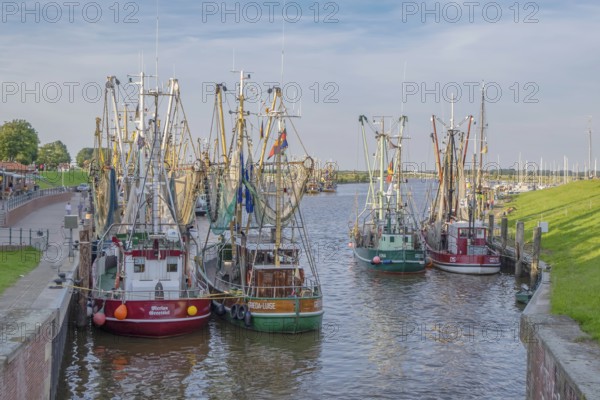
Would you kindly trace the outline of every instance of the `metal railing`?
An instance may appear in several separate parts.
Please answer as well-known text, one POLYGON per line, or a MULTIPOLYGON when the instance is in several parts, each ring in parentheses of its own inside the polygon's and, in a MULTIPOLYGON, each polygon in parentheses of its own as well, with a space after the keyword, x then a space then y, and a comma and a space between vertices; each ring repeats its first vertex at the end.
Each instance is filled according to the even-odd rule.
POLYGON ((44 250, 48 247, 49 229, 34 229, 12 228, 0 228, 0 249, 6 246, 32 246, 39 250, 44 250))
POLYGON ((203 286, 182 290, 167 290, 163 289, 159 290, 154 289, 150 290, 130 290, 114 289, 110 290, 94 289, 90 290, 91 296, 97 299, 134 301, 135 300, 149 301, 152 300, 183 300, 206 299, 210 298, 208 289, 203 286))
POLYGON ((71 188, 63 187, 59 187, 57 188, 53 188, 38 190, 31 190, 27 192, 21 194, 15 195, 11 195, 2 202, 2 206, 5 212, 7 212, 17 208, 35 199, 51 195, 59 194, 71 191, 71 188))

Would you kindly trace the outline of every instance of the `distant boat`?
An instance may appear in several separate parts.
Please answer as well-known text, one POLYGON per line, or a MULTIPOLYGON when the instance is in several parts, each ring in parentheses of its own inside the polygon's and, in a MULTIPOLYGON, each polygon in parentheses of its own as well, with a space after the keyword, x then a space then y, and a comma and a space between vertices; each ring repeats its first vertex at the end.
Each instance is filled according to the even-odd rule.
POLYGON ((316 160, 315 166, 311 172, 307 182, 305 192, 308 194, 319 194, 322 190, 322 186, 319 178, 320 174, 320 170, 318 166, 320 164, 316 160))
POLYGON ((332 193, 336 192, 337 188, 338 174, 338 166, 336 162, 332 161, 327 161, 324 166, 321 174, 322 184, 322 192, 332 193))
MULTIPOLYGON (((385 130, 383 117, 381 121, 381 131, 374 131, 377 142, 377 149, 373 163, 369 168, 369 186, 365 208, 357 217, 350 233, 354 255, 360 261, 374 270, 392 273, 421 273, 425 271, 425 250, 420 238, 416 215, 407 182, 403 175, 401 154, 404 124, 407 118, 403 115, 398 121, 400 134, 394 137, 385 130), (389 166, 384 162, 391 159, 389 166)), ((360 116, 359 120, 361 124, 366 156, 370 154, 366 145, 365 123, 367 120, 365 116, 360 116)), ((371 160, 367 159, 368 165, 371 160)))
MULTIPOLYGON (((437 157, 439 184, 436 199, 428 221, 424 224, 423 236, 427 246, 427 254, 433 264, 444 271, 467 274, 494 274, 500 271, 500 255, 489 247, 487 243, 488 230, 481 220, 475 218, 479 214, 478 205, 482 205, 480 183, 472 185, 470 193, 467 192, 465 164, 472 119, 470 115, 459 124, 454 124, 453 103, 450 123, 447 127, 446 144, 442 160, 437 157), (460 125, 468 120, 468 130, 466 134, 458 129, 460 125)), ((435 115, 432 116, 435 154, 439 154, 435 115)))
MULTIPOLYGON (((262 149, 259 161, 252 161, 252 143, 244 109, 243 89, 245 77, 242 72, 234 137, 228 140, 222 127, 219 135, 221 143, 232 143, 231 147, 215 158, 224 161, 212 164, 209 174, 209 214, 212 234, 219 236, 217 241, 204 247, 199 265, 199 271, 211 289, 215 313, 235 325, 246 329, 274 333, 296 333, 321 329, 323 314, 323 296, 315 263, 308 240, 300 207, 307 180, 314 165, 310 156, 301 161, 290 161, 286 155, 287 139, 286 121, 290 118, 283 103, 281 90, 277 88, 269 92, 275 97, 268 102, 274 106, 267 112, 267 126, 259 144, 262 149), (268 157, 265 150, 272 131, 276 134, 268 157)), ((217 108, 223 103, 217 100, 217 108)))
POLYGON ((115 77, 109 77, 106 86, 105 112, 102 119, 97 119, 95 154, 91 169, 92 187, 97 244, 92 267, 90 300, 95 325, 114 334, 141 337, 168 337, 191 333, 206 325, 210 316, 210 301, 207 287, 194 273, 193 260, 197 253, 197 233, 192 227, 195 197, 202 169, 191 151, 193 146, 189 129, 177 119, 183 117, 178 80, 172 78, 169 83, 169 93, 162 93, 157 89, 149 91, 144 88, 145 76, 140 74, 140 96, 135 117, 128 118, 126 108, 122 113, 117 110, 116 98, 119 82, 115 77), (163 96, 168 99, 168 106, 163 115, 159 111, 159 98, 163 96), (145 99, 152 99, 154 104, 145 104, 145 99))

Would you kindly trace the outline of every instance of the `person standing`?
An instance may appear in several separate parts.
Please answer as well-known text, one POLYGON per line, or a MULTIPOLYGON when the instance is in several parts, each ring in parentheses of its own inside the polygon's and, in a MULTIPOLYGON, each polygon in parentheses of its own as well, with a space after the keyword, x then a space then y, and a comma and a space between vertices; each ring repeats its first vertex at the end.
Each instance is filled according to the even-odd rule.
POLYGON ((79 220, 82 220, 83 204, 84 203, 80 201, 78 205, 78 216, 79 220))
POLYGON ((72 210, 70 202, 67 202, 66 206, 65 207, 66 215, 70 215, 72 210))

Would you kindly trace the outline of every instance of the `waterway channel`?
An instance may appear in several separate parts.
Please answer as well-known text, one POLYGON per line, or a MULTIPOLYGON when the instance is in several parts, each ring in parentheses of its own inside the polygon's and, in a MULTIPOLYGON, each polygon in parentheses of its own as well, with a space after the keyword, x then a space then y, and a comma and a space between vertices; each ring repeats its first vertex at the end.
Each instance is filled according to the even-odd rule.
MULTIPOLYGON (((516 399, 525 398, 526 352, 519 340, 519 320, 522 309, 515 301, 515 278, 506 272, 490 276, 457 275, 431 269, 419 276, 398 276, 373 272, 356 262, 348 245, 348 223, 356 204, 363 206, 367 186, 363 184, 339 185, 337 193, 305 196, 302 206, 320 273, 323 288, 325 312, 322 331, 299 335, 274 335, 241 330, 213 317, 205 330, 182 337, 158 340, 117 337, 91 327, 85 330, 70 329, 65 357, 60 375, 58 399, 121 399, 144 398, 177 399, 314 399, 331 398, 354 399, 516 399)), ((413 180, 415 199, 422 203, 426 186, 424 182, 413 180)), ((199 217, 199 225, 206 224, 206 220, 199 217)))

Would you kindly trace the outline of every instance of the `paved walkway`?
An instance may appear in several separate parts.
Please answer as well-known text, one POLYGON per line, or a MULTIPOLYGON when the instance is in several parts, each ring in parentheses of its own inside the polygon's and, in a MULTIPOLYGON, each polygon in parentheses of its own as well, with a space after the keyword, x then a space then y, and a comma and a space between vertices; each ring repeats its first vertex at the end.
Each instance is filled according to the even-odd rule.
MULTIPOLYGON (((38 229, 49 230, 48 248, 42 253, 39 265, 9 288, 0 296, 0 315, 4 311, 31 307, 46 288, 55 285, 54 279, 58 278, 58 271, 69 273, 73 270, 75 260, 74 256, 69 257, 68 241, 69 237, 69 229, 64 229, 65 203, 59 202, 40 209, 28 215, 16 223, 13 227, 27 229, 38 229)), ((79 193, 73 193, 71 201, 72 213, 77 214, 79 201, 84 201, 79 193)), ((78 230, 73 230, 73 240, 78 240, 79 236, 78 230)))

